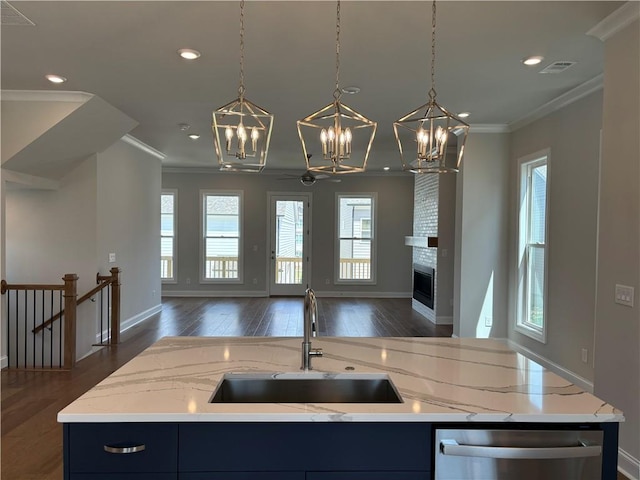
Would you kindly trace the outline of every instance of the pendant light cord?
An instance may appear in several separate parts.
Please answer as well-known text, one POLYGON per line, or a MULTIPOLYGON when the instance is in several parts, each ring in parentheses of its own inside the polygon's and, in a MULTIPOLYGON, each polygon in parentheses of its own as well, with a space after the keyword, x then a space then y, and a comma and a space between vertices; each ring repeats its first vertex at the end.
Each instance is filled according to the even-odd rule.
POLYGON ((431 88, 428 93, 429 98, 430 102, 434 102, 436 97, 435 84, 435 60, 436 38, 435 34, 436 28, 436 2, 437 1, 433 0, 432 5, 432 22, 431 53, 431 88))
POLYGON ((339 59, 340 51, 340 0, 338 0, 337 3, 336 26, 336 84, 334 94, 334 98, 336 101, 340 98, 341 92, 339 86, 339 80, 340 58, 339 59))
POLYGON ((245 90, 244 81, 244 4, 244 0, 240 0, 240 72, 238 93, 239 99, 241 103, 243 102, 245 90))

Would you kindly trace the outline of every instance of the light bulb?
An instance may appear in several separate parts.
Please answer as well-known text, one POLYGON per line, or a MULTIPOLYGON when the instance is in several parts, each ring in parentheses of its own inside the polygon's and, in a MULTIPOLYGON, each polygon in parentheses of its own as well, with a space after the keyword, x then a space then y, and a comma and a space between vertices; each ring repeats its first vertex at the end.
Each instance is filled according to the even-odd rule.
POLYGON ((350 128, 346 128, 345 130, 346 146, 346 153, 348 156, 351 152, 351 150, 352 134, 350 128))
POLYGON ((251 132, 252 148, 254 154, 257 150, 257 142, 259 138, 259 132, 257 128, 258 127, 253 127, 251 132))
POLYGON ((320 138, 322 146, 322 149, 323 155, 327 155, 327 136, 328 138, 327 130, 323 128, 321 131, 320 138))
POLYGON ((228 153, 231 149, 231 141, 233 137, 233 131, 231 127, 227 126, 225 130, 226 144, 226 149, 228 153))

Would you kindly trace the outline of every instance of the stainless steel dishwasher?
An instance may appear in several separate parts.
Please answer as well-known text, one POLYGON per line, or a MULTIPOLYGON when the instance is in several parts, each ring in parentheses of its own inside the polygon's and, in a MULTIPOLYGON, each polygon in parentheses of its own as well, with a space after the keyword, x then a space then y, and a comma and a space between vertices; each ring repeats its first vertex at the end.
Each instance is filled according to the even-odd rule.
POLYGON ((602 473, 602 454, 603 432, 595 430, 528 430, 436 429, 435 456, 435 480, 600 480, 602 473))

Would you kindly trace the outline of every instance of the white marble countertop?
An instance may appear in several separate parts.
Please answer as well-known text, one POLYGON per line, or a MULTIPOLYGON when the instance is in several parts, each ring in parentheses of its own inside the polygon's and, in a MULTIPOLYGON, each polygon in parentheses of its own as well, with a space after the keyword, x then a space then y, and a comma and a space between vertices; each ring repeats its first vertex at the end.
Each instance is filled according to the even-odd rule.
POLYGON ((58 413, 58 422, 263 422, 352 421, 397 422, 619 422, 624 420, 622 412, 520 354, 510 350, 502 341, 486 339, 422 338, 373 338, 321 337, 313 339, 313 347, 323 348, 325 357, 312 359, 314 372, 367 374, 374 373, 388 374, 405 402, 394 404, 279 404, 211 404, 209 400, 224 374, 243 372, 261 373, 288 372, 304 375, 300 370, 301 338, 257 337, 166 337, 150 347, 58 413))

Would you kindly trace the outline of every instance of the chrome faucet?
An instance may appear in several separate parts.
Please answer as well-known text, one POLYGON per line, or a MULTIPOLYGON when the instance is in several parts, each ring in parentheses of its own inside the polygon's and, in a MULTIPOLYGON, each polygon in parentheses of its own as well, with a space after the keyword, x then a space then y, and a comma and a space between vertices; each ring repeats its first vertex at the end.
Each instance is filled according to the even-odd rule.
POLYGON ((307 288, 305 293, 304 304, 304 336, 302 344, 302 362, 301 369, 306 371, 312 369, 311 364, 311 357, 316 356, 321 357, 323 354, 322 349, 318 348, 315 349, 311 347, 311 336, 316 336, 317 332, 317 304, 315 294, 311 288, 307 288))

